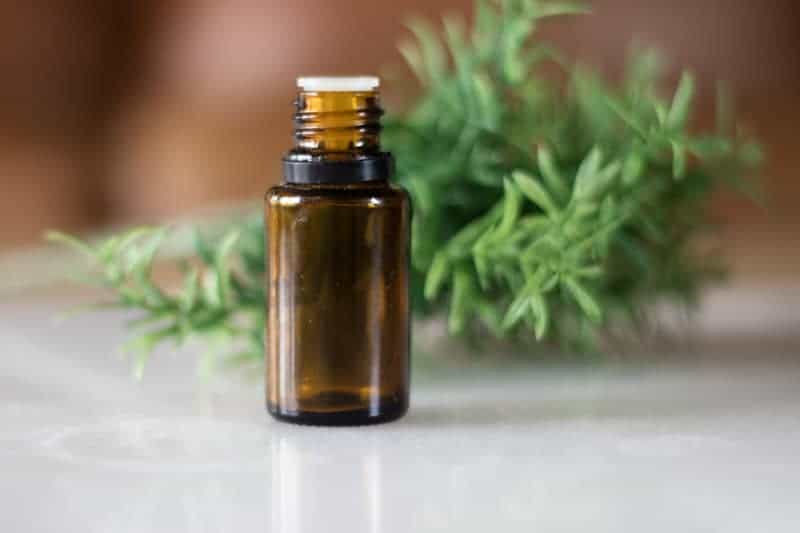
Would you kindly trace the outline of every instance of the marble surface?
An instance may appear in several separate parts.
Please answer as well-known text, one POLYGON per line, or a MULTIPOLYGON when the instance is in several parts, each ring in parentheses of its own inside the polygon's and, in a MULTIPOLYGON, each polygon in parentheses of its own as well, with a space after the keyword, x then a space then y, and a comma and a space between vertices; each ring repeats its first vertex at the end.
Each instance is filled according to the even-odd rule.
POLYGON ((128 363, 113 355, 122 336, 119 316, 83 316, 56 327, 50 322, 55 308, 43 303, 0 302, 0 532, 121 532, 133 531, 416 532, 440 531, 559 532, 796 532, 800 515, 800 356, 766 361, 763 352, 755 349, 749 361, 690 355, 659 364, 594 365, 568 368, 516 367, 416 372, 411 413, 400 422, 380 427, 333 429, 295 427, 270 420, 263 410, 261 384, 229 375, 204 384, 195 378, 191 353, 157 353, 142 383, 131 380, 128 363))

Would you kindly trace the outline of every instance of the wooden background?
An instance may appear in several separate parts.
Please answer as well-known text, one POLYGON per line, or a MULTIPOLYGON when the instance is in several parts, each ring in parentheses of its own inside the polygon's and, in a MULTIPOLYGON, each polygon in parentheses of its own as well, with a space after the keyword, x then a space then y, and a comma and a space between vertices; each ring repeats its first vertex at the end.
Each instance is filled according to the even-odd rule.
MULTIPOLYGON (((17 2, 3 0, 0 11, 0 251, 38 242, 44 228, 58 227, 81 232, 114 224, 161 220, 204 207, 260 197, 279 176, 279 158, 288 146, 294 77, 303 74, 383 73, 382 67, 403 68, 394 46, 406 33, 402 22, 414 14, 434 16, 448 10, 471 11, 471 2, 454 0, 353 1, 137 0, 89 3, 76 0, 17 2)), ((740 114, 765 143, 770 163, 766 169, 769 209, 758 208, 735 196, 720 198, 713 210, 728 225, 723 237, 738 276, 750 279, 796 279, 800 260, 800 213, 795 204, 800 199, 798 123, 800 119, 800 12, 791 0, 705 0, 701 2, 654 0, 600 0, 593 2, 594 15, 549 23, 540 33, 612 76, 618 72, 632 38, 661 47, 675 64, 693 67, 701 81, 701 120, 709 120, 715 79, 729 80, 736 89, 740 114)))

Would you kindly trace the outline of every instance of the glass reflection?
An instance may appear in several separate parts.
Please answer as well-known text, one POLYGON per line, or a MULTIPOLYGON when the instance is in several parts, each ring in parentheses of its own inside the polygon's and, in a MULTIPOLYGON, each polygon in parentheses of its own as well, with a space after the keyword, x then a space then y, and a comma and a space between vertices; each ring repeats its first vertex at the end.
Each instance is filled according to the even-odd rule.
POLYGON ((361 431, 336 431, 334 440, 339 441, 335 448, 336 452, 331 451, 331 434, 320 436, 318 428, 277 427, 272 440, 271 459, 271 531, 278 533, 296 533, 329 531, 334 523, 338 527, 346 523, 348 531, 373 533, 386 530, 386 510, 385 461, 376 435, 366 435, 361 431))

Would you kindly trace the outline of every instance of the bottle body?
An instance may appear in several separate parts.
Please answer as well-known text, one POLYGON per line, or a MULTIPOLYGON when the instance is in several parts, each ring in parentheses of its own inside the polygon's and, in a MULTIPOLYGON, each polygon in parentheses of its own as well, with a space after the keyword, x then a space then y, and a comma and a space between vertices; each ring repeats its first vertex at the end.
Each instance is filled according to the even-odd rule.
POLYGON ((328 425, 369 424, 397 419, 407 411, 409 396, 409 228, 410 208, 407 193, 383 180, 356 183, 286 184, 272 188, 267 194, 265 210, 269 267, 269 304, 267 342, 267 405, 269 412, 278 418, 292 422, 328 425))

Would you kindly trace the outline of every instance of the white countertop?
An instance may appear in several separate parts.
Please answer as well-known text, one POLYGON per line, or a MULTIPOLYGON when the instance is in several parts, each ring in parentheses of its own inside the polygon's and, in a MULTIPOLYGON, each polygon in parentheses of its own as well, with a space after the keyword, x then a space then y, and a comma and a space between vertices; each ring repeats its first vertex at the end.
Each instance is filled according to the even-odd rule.
POLYGON ((616 364, 565 368, 519 367, 420 372, 414 383, 410 415, 399 422, 379 427, 331 429, 289 426, 269 419, 263 408, 261 384, 229 375, 204 384, 194 377, 192 353, 162 351, 153 358, 142 384, 131 380, 128 363, 112 355, 123 337, 119 315, 85 315, 53 328, 54 306, 3 301, 0 310, 0 532, 253 531, 296 532, 587 532, 796 532, 800 523, 800 356, 765 361, 765 353, 755 350, 749 363, 685 356, 671 363, 626 365, 616 364))

